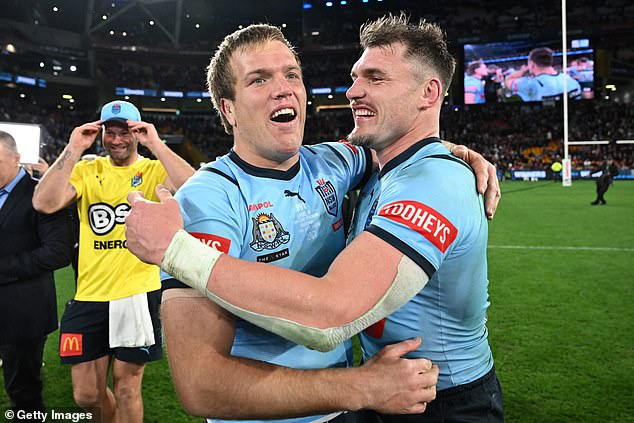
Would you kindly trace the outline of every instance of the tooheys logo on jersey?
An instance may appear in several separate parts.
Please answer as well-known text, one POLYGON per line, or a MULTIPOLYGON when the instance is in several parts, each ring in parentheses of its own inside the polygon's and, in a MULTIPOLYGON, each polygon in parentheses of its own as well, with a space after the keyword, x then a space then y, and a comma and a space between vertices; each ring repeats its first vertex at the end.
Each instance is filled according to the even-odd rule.
POLYGON ((456 238, 458 232, 448 219, 434 209, 416 201, 398 201, 387 204, 380 209, 378 215, 405 225, 423 236, 437 247, 443 254, 446 250, 456 238))
POLYGON ((97 235, 105 235, 112 231, 116 224, 123 225, 127 216, 130 211, 130 205, 125 202, 114 207, 106 203, 97 203, 89 206, 88 211, 89 224, 93 232, 97 235))
POLYGON ((198 239, 205 244, 218 250, 224 253, 228 253, 230 246, 231 242, 229 239, 219 236, 211 234, 195 232, 190 232, 191 235, 198 239))

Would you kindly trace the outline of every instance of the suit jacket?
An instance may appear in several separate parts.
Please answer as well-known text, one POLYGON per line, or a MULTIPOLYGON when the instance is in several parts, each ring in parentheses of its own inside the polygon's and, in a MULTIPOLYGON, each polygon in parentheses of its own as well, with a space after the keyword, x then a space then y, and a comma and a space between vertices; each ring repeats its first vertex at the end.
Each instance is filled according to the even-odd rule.
POLYGON ((33 188, 38 183, 27 174, 17 184, 7 198, 0 212, 0 345, 41 337, 57 329, 57 318, 56 295, 53 275, 53 271, 70 264, 75 240, 70 213, 67 208, 50 215, 41 214, 35 211, 32 205, 33 188))

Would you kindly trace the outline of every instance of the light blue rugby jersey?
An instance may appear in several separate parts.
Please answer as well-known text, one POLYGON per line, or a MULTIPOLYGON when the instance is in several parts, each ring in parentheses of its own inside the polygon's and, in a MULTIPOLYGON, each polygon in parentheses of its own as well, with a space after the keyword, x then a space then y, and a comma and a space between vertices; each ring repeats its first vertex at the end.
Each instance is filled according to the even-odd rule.
POLYGON ((568 94, 570 98, 578 98, 581 94, 581 87, 578 81, 566 74, 560 73, 556 75, 548 74, 541 74, 535 77, 522 77, 513 82, 512 87, 512 92, 518 95, 525 101, 559 100, 563 92, 563 82, 565 77, 566 81, 568 94))
MULTIPOLYGON (((371 175, 372 159, 369 151, 343 143, 334 142, 301 147, 299 162, 287 171, 258 168, 243 161, 233 151, 204 166, 177 191, 176 197, 182 209, 186 231, 231 255, 250 261, 270 263, 317 276, 325 274, 333 260, 346 244, 341 209, 345 194, 365 181, 371 175)), ((346 367, 351 365, 351 343, 347 342, 326 353, 310 350, 237 318, 232 355, 251 358, 292 368, 311 369, 334 367, 346 367)), ((265 421, 270 422, 310 422, 321 416, 310 416, 301 418, 265 421)), ((179 282, 172 280, 164 280, 164 288, 178 286, 179 282)), ((163 274, 163 279, 170 279, 169 275, 163 274)))
POLYGON ((480 104, 485 103, 485 94, 484 81, 475 77, 475 76, 465 74, 464 81, 464 90, 465 94, 470 93, 474 94, 474 100, 473 104, 480 104))
POLYGON ((441 390, 468 383, 485 375, 493 367, 493 358, 487 341, 486 310, 489 305, 486 252, 488 226, 481 197, 477 192, 473 173, 465 163, 449 154, 438 138, 429 138, 419 142, 389 162, 379 174, 375 174, 361 192, 350 233, 351 237, 367 230, 392 245, 417 263, 431 278, 427 284, 413 299, 387 318, 371 326, 360 335, 365 361, 384 346, 418 336, 422 337, 422 346, 409 356, 427 358, 439 366, 440 372, 437 389, 441 390))

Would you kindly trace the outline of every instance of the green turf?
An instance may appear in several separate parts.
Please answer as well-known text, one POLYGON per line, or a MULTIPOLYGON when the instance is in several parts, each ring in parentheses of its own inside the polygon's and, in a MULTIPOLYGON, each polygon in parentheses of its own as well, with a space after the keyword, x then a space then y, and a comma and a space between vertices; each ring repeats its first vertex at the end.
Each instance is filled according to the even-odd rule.
MULTIPOLYGON (((593 206, 589 204, 594 198, 594 183, 575 181, 571 188, 550 182, 507 182, 502 185, 503 197, 495 220, 491 222, 488 254, 491 302, 488 326, 497 369, 504 391, 507 422, 634 422, 634 224, 634 182, 617 181, 606 194, 607 206, 593 206)), ((187 417, 177 401, 170 380, 166 359, 147 367, 144 384, 145 422, 184 422, 201 420, 187 417)), ((46 401, 49 406, 68 407, 73 404, 68 368, 60 365, 57 356, 57 332, 47 342, 44 372, 46 401)), ((72 273, 66 268, 56 273, 60 311, 73 292, 72 273)), ((0 410, 9 404, 4 391, 0 396, 0 410)))
POLYGON ((593 206, 589 204, 594 198, 594 182, 575 182, 572 187, 563 187, 559 183, 513 182, 504 184, 502 201, 495 219, 490 225, 489 251, 489 274, 492 305, 489 310, 490 338, 505 397, 507 420, 513 422, 634 422, 634 284, 634 182, 617 181, 606 194, 607 206, 593 206))

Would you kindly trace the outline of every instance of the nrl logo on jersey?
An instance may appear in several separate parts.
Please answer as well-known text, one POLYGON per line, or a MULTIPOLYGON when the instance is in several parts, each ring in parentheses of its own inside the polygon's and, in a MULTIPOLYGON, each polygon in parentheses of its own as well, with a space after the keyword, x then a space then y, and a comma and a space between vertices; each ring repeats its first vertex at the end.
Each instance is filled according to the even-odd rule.
POLYGON ((265 249, 273 250, 282 244, 288 243, 290 239, 290 234, 284 230, 281 224, 271 212, 270 214, 262 213, 255 218, 252 218, 253 226, 252 234, 253 236, 253 242, 249 244, 252 249, 259 252, 265 249))
POLYGON ((131 186, 133 187, 137 187, 142 184, 143 180, 142 179, 142 172, 139 171, 131 180, 131 186))
POLYGON ((338 201, 336 191, 334 186, 331 181, 326 181, 322 178, 316 181, 318 185, 315 189, 320 195, 328 213, 333 216, 337 217, 338 207, 338 201))

